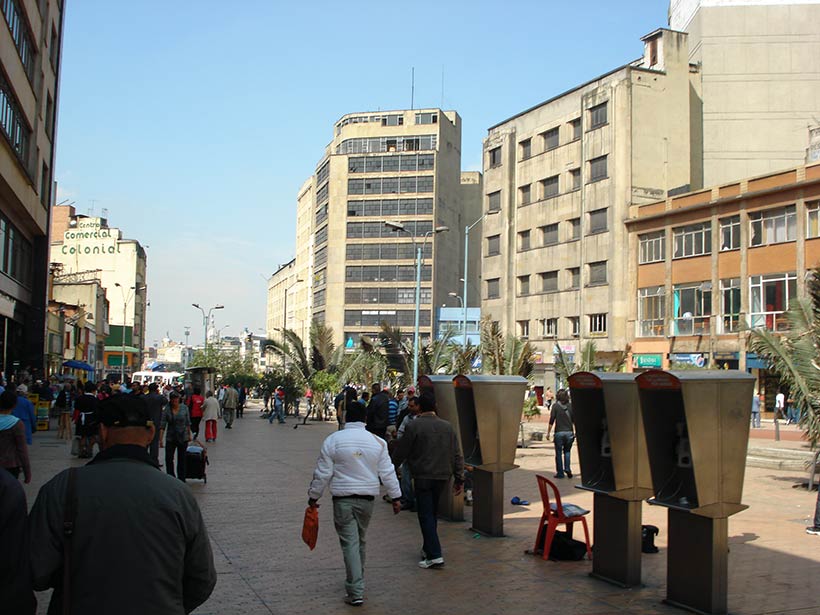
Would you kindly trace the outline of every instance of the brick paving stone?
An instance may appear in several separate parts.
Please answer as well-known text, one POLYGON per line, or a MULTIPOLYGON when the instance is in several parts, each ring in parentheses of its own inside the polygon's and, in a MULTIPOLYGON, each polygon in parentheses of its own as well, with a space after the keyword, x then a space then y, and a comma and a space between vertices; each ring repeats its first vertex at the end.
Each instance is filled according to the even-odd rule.
MULTIPOLYGON (((642 615, 676 614, 683 611, 665 605, 666 509, 643 504, 644 521, 661 528, 656 541, 662 552, 643 556, 643 587, 626 591, 589 577, 591 562, 549 562, 523 553, 532 546, 541 509, 534 475, 541 472, 550 478, 555 471, 551 441, 519 451, 519 469, 506 474, 505 538, 476 537, 467 523, 439 523, 446 564, 441 570, 423 570, 416 567, 421 540, 415 514, 404 512, 394 518, 388 505, 378 500, 368 536, 365 606, 358 612, 416 614, 441 613, 490 615, 514 612, 560 611, 564 615, 605 615, 623 613, 642 615), (531 502, 530 507, 512 506, 509 501, 514 494, 531 502)), ((335 429, 334 423, 312 424, 293 430, 293 417, 284 426, 260 420, 253 404, 243 419, 238 419, 233 430, 220 429, 219 441, 209 446, 208 484, 190 480, 190 488, 199 501, 211 537, 219 579, 212 597, 196 614, 344 614, 354 610, 344 604, 344 567, 332 521, 329 493, 320 502, 320 534, 316 549, 311 553, 299 538, 307 488, 322 439, 335 429)), ((795 486, 806 479, 804 473, 747 468, 744 499, 750 509, 730 518, 729 611, 735 615, 786 613, 820 615, 820 538, 803 533, 813 513, 816 494, 795 486)), ((34 480, 26 489, 30 506, 40 486, 58 471, 70 465, 80 465, 52 432, 36 434, 32 452, 34 480)), ((559 480, 562 499, 591 509, 592 494, 574 489, 577 480, 559 480)), ((48 592, 38 595, 41 614, 46 611, 48 592)), ((589 514, 591 532, 595 514, 589 514)))

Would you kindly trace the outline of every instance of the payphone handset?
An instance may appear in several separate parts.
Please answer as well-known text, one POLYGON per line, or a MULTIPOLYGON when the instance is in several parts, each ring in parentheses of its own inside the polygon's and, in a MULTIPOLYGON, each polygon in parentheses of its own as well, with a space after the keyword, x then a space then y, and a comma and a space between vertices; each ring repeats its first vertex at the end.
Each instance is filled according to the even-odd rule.
POLYGON ((676 425, 676 430, 677 438, 675 447, 677 458, 677 466, 680 468, 692 468, 692 457, 691 453, 690 442, 686 428, 686 424, 683 422, 678 422, 676 425))
POLYGON ((606 416, 601 421, 602 436, 601 434, 601 457, 611 458, 612 455, 611 444, 606 416))

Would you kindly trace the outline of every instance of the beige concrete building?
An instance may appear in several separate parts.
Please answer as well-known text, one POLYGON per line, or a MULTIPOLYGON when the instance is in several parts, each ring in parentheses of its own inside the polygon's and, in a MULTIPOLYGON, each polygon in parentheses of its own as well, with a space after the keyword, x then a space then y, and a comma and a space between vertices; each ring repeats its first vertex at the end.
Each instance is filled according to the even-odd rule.
POLYGON ((310 325, 310 319, 303 302, 308 293, 307 288, 306 276, 298 275, 297 260, 293 259, 279 268, 268 280, 268 294, 266 332, 269 339, 282 340, 281 330, 285 328, 295 331, 306 343, 310 325))
POLYGON ((42 370, 44 366, 49 245, 48 241, 49 219, 53 196, 53 178, 59 79, 63 25, 62 1, 58 0, 5 0, 2 5, 0 35, 0 159, 0 369, 8 376, 21 369, 42 370))
MULTIPOLYGON (((83 274, 53 275, 51 286, 51 297, 54 303, 76 306, 74 316, 60 315, 73 329, 70 342, 71 355, 63 354, 64 359, 75 359, 86 363, 95 370, 87 374, 87 378, 95 380, 104 372, 105 343, 110 331, 109 326, 110 304, 96 272, 90 272, 83 274)), ((49 351, 55 342, 49 340, 49 351)), ((61 373, 59 366, 52 373, 61 373)))
MULTIPOLYGON (((420 109, 347 114, 336 123, 334 136, 312 177, 300 191, 299 212, 310 203, 309 215, 298 216, 297 251, 294 267, 309 286, 310 297, 303 305, 309 305, 311 317, 333 328, 336 344, 357 345, 360 335, 377 335, 382 320, 400 328, 406 335, 413 335, 415 299, 415 243, 423 248, 420 330, 422 339, 429 338, 434 330, 434 306, 443 304, 450 292, 461 292, 463 241, 460 230, 480 216, 481 174, 461 173, 461 120, 456 112, 437 109, 420 109), (402 225, 407 232, 397 232, 385 225, 385 220, 402 225), (450 232, 433 233, 434 227, 447 226, 450 232)), ((479 253, 475 251, 471 271, 477 271, 479 253)), ((476 304, 476 295, 467 298, 476 304)))
POLYGON ((595 340, 602 362, 624 348, 630 336, 627 326, 629 303, 624 289, 628 287, 625 221, 631 204, 655 201, 674 189, 685 190, 690 185, 690 89, 697 70, 690 66, 686 33, 660 29, 643 38, 644 56, 491 127, 484 142, 484 213, 482 255, 482 313, 499 322, 503 330, 529 339, 536 349, 537 373, 550 371, 556 345, 574 356, 586 340, 595 340))
POLYGON ((694 82, 692 90, 693 152, 702 147, 702 167, 693 159, 692 188, 715 185, 795 166, 806 162, 810 128, 820 125, 820 0, 671 0, 669 10, 669 24, 672 29, 689 33, 689 60, 698 67, 703 87, 694 82))

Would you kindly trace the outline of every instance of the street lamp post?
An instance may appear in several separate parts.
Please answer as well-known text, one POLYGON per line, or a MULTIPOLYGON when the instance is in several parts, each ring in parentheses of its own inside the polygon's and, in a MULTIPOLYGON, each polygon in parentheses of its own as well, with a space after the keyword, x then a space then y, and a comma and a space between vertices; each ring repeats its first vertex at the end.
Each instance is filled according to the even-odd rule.
MULTIPOLYGON (((125 373, 125 331, 127 316, 127 306, 133 296, 134 298, 137 293, 145 289, 145 285, 139 286, 129 286, 127 296, 123 286, 116 281, 114 286, 120 289, 123 300, 123 322, 121 331, 122 337, 121 366, 120 381, 123 385, 125 381, 124 375, 125 373)), ((132 344, 133 342, 133 331, 132 333, 132 344)))
POLYGON ((468 279, 468 262, 469 240, 469 234, 470 230, 483 220, 484 214, 482 214, 476 221, 469 225, 465 226, 464 262, 463 295, 463 307, 462 305, 463 313, 462 329, 463 331, 463 345, 465 349, 467 345, 467 315, 468 279))
POLYGON ((413 244, 416 249, 416 279, 415 300, 413 356, 413 384, 417 384, 418 378, 419 348, 420 304, 421 276, 423 254, 423 250, 428 238, 435 234, 442 232, 450 231, 448 226, 437 226, 432 230, 424 233, 421 244, 417 241, 415 235, 406 229, 404 225, 400 223, 385 221, 384 224, 395 231, 407 233, 411 238, 413 244))
POLYGON ((211 314, 213 310, 224 309, 224 305, 218 304, 209 308, 207 312, 197 303, 193 303, 192 306, 198 309, 202 312, 203 317, 204 337, 204 348, 207 352, 207 329, 211 314))
POLYGON ((186 342, 185 343, 185 349, 184 347, 185 357, 183 363, 184 369, 187 369, 188 365, 189 356, 189 345, 190 327, 185 325, 185 329, 184 333, 186 342))

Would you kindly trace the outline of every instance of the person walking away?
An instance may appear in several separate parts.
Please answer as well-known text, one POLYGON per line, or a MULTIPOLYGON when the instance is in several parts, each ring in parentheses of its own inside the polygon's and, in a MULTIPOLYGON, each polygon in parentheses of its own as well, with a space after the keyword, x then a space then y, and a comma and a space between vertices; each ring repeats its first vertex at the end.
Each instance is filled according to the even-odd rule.
POLYGON ((22 421, 24 425, 26 436, 26 442, 30 447, 33 441, 32 437, 33 433, 36 429, 36 415, 33 404, 27 397, 24 385, 20 385, 17 389, 17 399, 15 407, 12 414, 22 421))
POLYGON ((243 418, 244 414, 244 407, 246 402, 247 396, 247 389, 240 382, 237 386, 238 398, 237 400, 236 413, 237 418, 243 418))
POLYGON ((365 430, 366 408, 358 402, 351 402, 346 409, 346 420, 344 429, 333 433, 324 440, 308 492, 308 506, 315 506, 329 485, 333 501, 334 525, 339 538, 346 570, 346 593, 345 602, 354 606, 362 606, 364 599, 364 579, 366 532, 373 513, 374 501, 380 492, 380 480, 385 485, 391 498, 394 515, 400 511, 400 488, 385 442, 365 430))
POLYGON ((311 413, 313 408, 313 394, 312 389, 308 387, 305 392, 306 406, 306 411, 309 417, 311 413))
POLYGON ((21 471, 24 476, 24 481, 27 485, 31 479, 31 470, 25 434, 25 428, 23 422, 17 417, 12 414, 17 402, 17 394, 7 388, 0 396, 0 463, 15 479, 19 478, 21 471))
POLYGON ((235 414, 238 402, 238 394, 236 390, 233 386, 228 385, 225 389, 223 404, 223 416, 226 429, 231 429, 235 419, 235 414))
POLYGON ((84 393, 78 397, 75 403, 75 415, 76 431, 77 435, 80 439, 79 454, 79 458, 88 458, 92 457, 94 444, 97 440, 98 430, 96 411, 98 407, 99 401, 96 395, 96 386, 94 382, 89 381, 84 384, 84 393))
POLYGON ((775 399, 775 419, 785 419, 785 396, 782 390, 778 390, 775 399))
POLYGON ((0 560, 0 604, 5 615, 31 615, 36 612, 36 601, 33 591, 28 563, 29 557, 27 534, 27 507, 25 494, 18 480, 5 470, 0 470, 0 545, 3 545, 3 556, 0 560))
POLYGON ((160 446, 162 446, 164 435, 165 457, 165 465, 166 471, 170 476, 174 476, 174 459, 175 453, 177 466, 176 477, 185 483, 186 477, 186 454, 188 443, 191 439, 191 424, 189 410, 181 401, 181 395, 177 392, 173 392, 170 397, 169 404, 164 411, 160 431, 160 446))
POLYGON ((149 418, 155 427, 154 436, 149 446, 149 455, 155 465, 159 466, 159 453, 160 443, 159 438, 160 434, 158 428, 162 420, 164 410, 168 402, 167 398, 159 392, 159 387, 157 383, 151 383, 148 387, 148 395, 143 398, 144 402, 146 406, 149 418))
POLYGON ((543 395, 544 402, 547 407, 548 411, 551 411, 551 408, 554 401, 555 395, 549 385, 544 392, 543 395))
POLYGON ((450 476, 454 477, 453 492, 457 495, 462 492, 464 481, 464 461, 455 432, 450 424, 436 415, 434 398, 428 393, 419 396, 419 415, 407 425, 393 452, 393 463, 400 464, 406 460, 410 468, 414 481, 417 515, 423 539, 423 558, 417 565, 425 569, 444 565, 442 549, 437 532, 437 517, 440 498, 447 486, 450 476))
POLYGON ((191 429, 193 434, 193 438, 197 440, 200 430, 200 425, 203 415, 202 407, 204 402, 204 399, 201 394, 201 388, 197 386, 193 388, 193 392, 190 398, 190 403, 191 429))
POLYGON ((284 396, 279 393, 283 391, 281 387, 277 387, 273 396, 273 402, 274 408, 269 417, 269 424, 273 423, 274 418, 278 419, 279 424, 285 424, 284 411, 284 396))
POLYGON ((752 428, 761 428, 761 404, 764 402, 762 394, 755 394, 752 399, 752 407, 751 411, 752 415, 752 428))
POLYGON ((66 599, 66 613, 116 613, 120 615, 140 615, 148 613, 180 614, 189 613, 208 599, 216 583, 216 574, 208 534, 198 505, 189 488, 158 470, 146 451, 155 431, 142 397, 117 395, 103 401, 98 409, 102 450, 87 466, 61 472, 41 488, 30 514, 29 531, 34 589, 39 591, 54 588, 48 613, 61 613, 66 599), (67 539, 64 529, 66 500, 73 502, 73 531, 67 539), (64 554, 67 548, 71 571, 69 587, 62 587, 64 554))
POLYGON ((556 400, 553 404, 550 414, 549 425, 547 431, 547 439, 554 425, 555 431, 554 443, 556 472, 553 478, 564 478, 565 474, 568 478, 572 478, 571 465, 571 449, 575 438, 571 412, 571 406, 566 389, 560 389, 556 395, 556 400))
MULTIPOLYGON (((414 488, 413 490, 412 473, 408 464, 405 460, 400 466, 400 484, 402 492, 402 510, 416 511, 414 488)), ((417 397, 413 397, 408 398, 407 413, 403 419, 397 431, 397 438, 401 438, 406 430, 407 425, 417 417, 420 411, 417 397)))
POLYGON ((367 421, 366 426, 367 430, 385 440, 388 423, 389 413, 389 399, 379 383, 374 383, 371 387, 372 396, 367 407, 367 421))
POLYGON ((58 393, 55 403, 55 410, 58 415, 58 430, 57 437, 62 439, 71 440, 71 413, 69 392, 67 384, 63 384, 58 393))
POLYGON ((397 399, 388 391, 384 392, 388 398, 388 426, 398 427, 397 422, 398 415, 399 411, 399 405, 397 399))
POLYGON ((226 392, 226 385, 219 385, 217 393, 217 400, 220 405, 220 416, 221 418, 223 413, 224 407, 224 400, 226 392))
POLYGON ((219 413, 219 404, 213 394, 210 390, 206 392, 205 400, 202 407, 203 417, 202 417, 205 422, 205 432, 206 442, 215 442, 217 435, 217 424, 219 413))
POLYGON ((270 403, 271 395, 270 390, 265 386, 263 397, 263 413, 268 412, 270 403))

